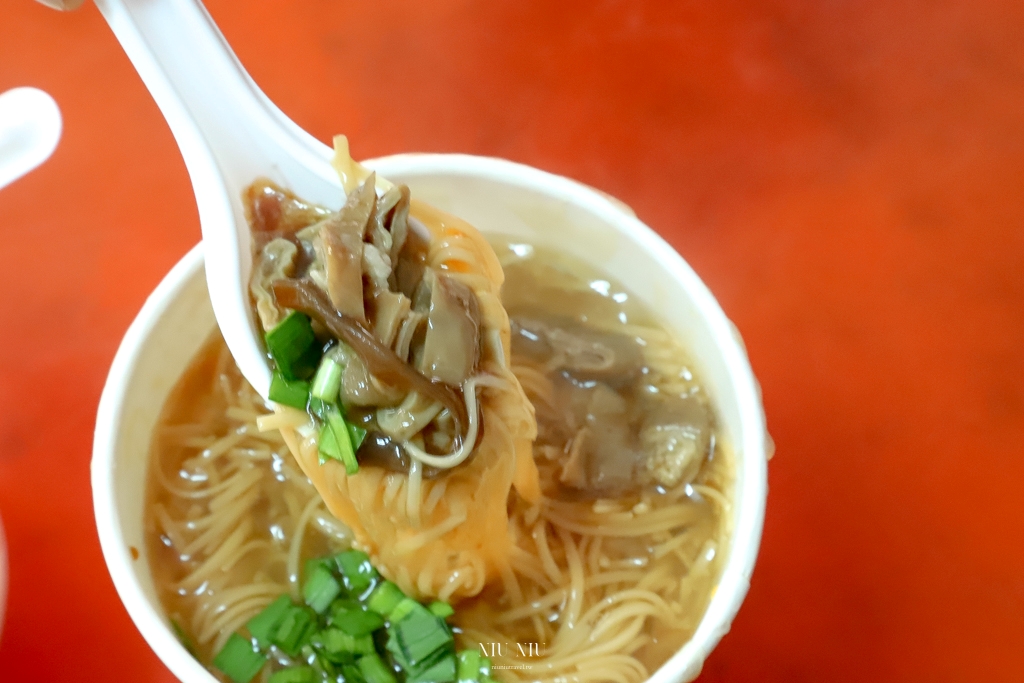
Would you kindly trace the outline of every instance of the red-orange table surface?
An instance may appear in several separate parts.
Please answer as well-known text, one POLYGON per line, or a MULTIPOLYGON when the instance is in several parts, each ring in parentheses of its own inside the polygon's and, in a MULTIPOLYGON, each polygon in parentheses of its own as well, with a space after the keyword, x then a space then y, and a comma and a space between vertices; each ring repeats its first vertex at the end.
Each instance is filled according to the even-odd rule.
MULTIPOLYGON (((692 263, 745 336, 776 444, 763 546, 748 598, 731 630, 706 664, 703 681, 1007 681, 1024 679, 1024 44, 1024 3, 1007 2, 741 2, 446 0, 362 4, 351 0, 209 2, 209 9, 257 82, 284 111, 322 140, 345 131, 359 157, 406 151, 456 151, 507 157, 582 180, 625 200, 692 263)), ((171 681, 135 629, 112 588, 96 540, 88 476, 93 420, 101 386, 119 339, 149 291, 199 236, 197 215, 183 162, 158 111, 94 7, 63 16, 26 0, 5 0, 0 28, 0 91, 28 84, 50 91, 64 111, 64 137, 49 163, 0 192, 0 510, 9 540, 11 593, 0 648, 0 681, 171 681)))

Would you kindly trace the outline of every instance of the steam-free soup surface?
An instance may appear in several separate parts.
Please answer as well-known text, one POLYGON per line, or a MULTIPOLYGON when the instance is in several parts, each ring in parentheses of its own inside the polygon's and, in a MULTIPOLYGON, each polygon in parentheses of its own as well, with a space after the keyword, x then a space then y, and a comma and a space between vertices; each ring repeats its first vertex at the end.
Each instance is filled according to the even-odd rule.
MULTIPOLYGON (((535 408, 539 435, 533 447, 543 490, 539 503, 529 503, 512 493, 507 502, 514 551, 510 572, 455 603, 454 623, 460 647, 483 647, 494 660, 493 676, 500 680, 642 681, 693 635, 717 582, 727 544, 731 459, 716 435, 714 414, 684 350, 623 287, 577 262, 538 247, 499 239, 494 245, 507 277, 501 296, 512 323, 512 369, 535 408)), ((352 535, 329 513, 276 431, 259 432, 255 420, 270 411, 239 375, 219 337, 214 337, 200 352, 167 401, 153 445, 146 517, 149 558, 165 610, 205 666, 233 632, 245 633, 245 622, 282 593, 297 594, 304 560, 348 548, 352 535)), ((273 660, 260 675, 267 677, 275 666, 273 660)))

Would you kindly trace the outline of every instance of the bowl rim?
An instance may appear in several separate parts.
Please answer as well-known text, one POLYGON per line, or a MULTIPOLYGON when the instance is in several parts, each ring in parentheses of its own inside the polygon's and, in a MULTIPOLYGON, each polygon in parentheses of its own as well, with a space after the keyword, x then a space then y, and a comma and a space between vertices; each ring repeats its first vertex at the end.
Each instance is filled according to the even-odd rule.
MULTIPOLYGON (((740 501, 738 516, 734 516, 729 552, 720 580, 693 636, 648 679, 649 683, 667 683, 694 678, 700 671, 705 660, 729 628, 746 595, 760 546, 766 506, 768 441, 760 392, 740 335, 705 284, 676 250, 613 198, 577 181, 503 159, 459 154, 401 154, 369 161, 366 165, 384 170, 395 164, 421 170, 437 167, 539 190, 602 213, 615 212, 614 223, 641 246, 645 254, 661 264, 687 292, 716 339, 735 392, 741 428, 741 442, 734 444, 737 454, 736 501, 740 501)), ((203 266, 203 243, 198 244, 173 266, 147 299, 125 334, 110 367, 97 410, 91 467, 94 510, 101 548, 117 592, 134 623, 159 658, 180 680, 215 682, 214 677, 185 650, 146 597, 135 577, 114 499, 114 457, 128 380, 149 335, 170 305, 203 266)))
POLYGON ((90 473, 95 518, 102 552, 117 593, 134 624, 161 661, 179 680, 216 682, 215 678, 188 652, 175 636, 162 616, 156 611, 134 576, 133 564, 118 513, 115 495, 115 479, 117 472, 114 461, 121 422, 121 414, 130 375, 144 348, 144 344, 158 322, 175 300, 192 280, 200 275, 204 263, 202 246, 200 242, 192 248, 174 265, 148 297, 126 332, 112 362, 98 405, 90 473))

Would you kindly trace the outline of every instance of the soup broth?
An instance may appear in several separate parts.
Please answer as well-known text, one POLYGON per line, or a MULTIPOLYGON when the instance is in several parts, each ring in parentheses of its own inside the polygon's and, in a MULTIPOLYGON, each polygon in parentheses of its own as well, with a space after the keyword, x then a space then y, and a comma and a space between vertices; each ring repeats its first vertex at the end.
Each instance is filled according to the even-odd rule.
MULTIPOLYGON (((503 681, 643 681, 691 637, 707 607, 725 559, 733 470, 728 448, 716 436, 713 411, 685 351, 624 288, 585 265, 537 246, 498 238, 492 242, 506 275, 501 298, 513 325, 511 368, 537 413, 538 437, 533 446, 542 494, 534 504, 511 492, 508 504, 512 549, 509 569, 473 596, 453 601, 452 623, 460 647, 477 649, 493 660, 493 678, 503 681)), ((206 667, 228 638, 280 594, 299 600, 304 561, 351 547, 352 533, 330 514, 276 430, 260 431, 257 421, 271 410, 242 378, 217 334, 202 349, 168 398, 152 444, 146 522, 149 558, 162 603, 183 640, 206 667)), ((260 673, 267 681, 274 663, 260 673)))
POLYGON ((219 332, 212 334, 166 400, 151 447, 145 523, 149 562, 162 604, 183 643, 207 667, 231 634, 278 596, 286 592, 298 600, 300 566, 304 559, 343 550, 351 544, 350 532, 327 512, 313 486, 296 466, 281 436, 275 431, 259 432, 256 419, 269 412, 263 400, 241 376, 219 332))

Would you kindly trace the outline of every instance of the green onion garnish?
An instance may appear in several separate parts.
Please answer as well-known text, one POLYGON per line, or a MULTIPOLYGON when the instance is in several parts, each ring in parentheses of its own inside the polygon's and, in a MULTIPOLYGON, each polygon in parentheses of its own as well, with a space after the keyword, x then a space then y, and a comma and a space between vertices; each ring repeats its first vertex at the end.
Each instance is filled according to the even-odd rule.
POLYGON ((341 592, 341 586, 329 570, 321 565, 314 568, 312 572, 307 576, 303 589, 303 599, 316 613, 323 613, 341 592))
POLYGON ((453 638, 452 634, 444 622, 426 610, 414 610, 396 623, 392 622, 392 626, 400 648, 411 666, 415 667, 427 661, 433 654, 439 650, 453 646, 453 638))
POLYGON ((425 669, 414 669, 407 673, 406 683, 453 683, 456 679, 456 660, 454 655, 449 653, 425 669))
POLYGON ((308 412, 320 420, 325 421, 328 410, 336 405, 310 395, 308 402, 307 407, 308 412))
POLYGON ((405 672, 410 671, 412 667, 399 645, 396 637, 394 631, 389 629, 388 632, 388 637, 386 641, 385 648, 390 655, 392 660, 397 664, 399 668, 405 672))
POLYGON ((329 354, 323 357, 312 383, 311 396, 329 402, 335 401, 339 395, 344 367, 329 354))
POLYGON ((490 658, 486 657, 481 657, 480 662, 480 673, 483 678, 490 678, 491 674, 491 662, 490 658))
POLYGON ((359 425, 353 423, 346 420, 346 425, 347 425, 352 445, 354 451, 358 451, 367 434, 367 430, 359 425))
POLYGON ((320 430, 318 446, 321 464, 325 463, 325 458, 331 458, 341 461, 345 466, 347 474, 351 476, 358 472, 359 468, 346 423, 339 409, 335 406, 328 406, 325 412, 326 422, 320 430))
POLYGON ((259 673, 267 659, 254 645, 251 641, 234 632, 213 660, 213 665, 237 683, 247 683, 259 673))
POLYGON ((375 653, 360 658, 357 663, 360 671, 365 679, 367 683, 398 683, 394 674, 383 661, 380 656, 375 653))
POLYGON ((367 590, 378 577, 378 573, 371 563, 368 555, 364 552, 357 550, 348 550, 337 555, 335 559, 338 567, 344 578, 346 587, 352 594, 360 594, 367 590))
POLYGON ((325 676, 330 680, 336 679, 338 672, 337 665, 329 660, 323 648, 319 633, 312 636, 309 642, 301 648, 299 660, 311 664, 320 676, 321 681, 325 676))
POLYGON ((454 614, 454 609, 447 603, 440 601, 433 601, 428 607, 429 611, 436 616, 442 619, 446 619, 454 614))
POLYGON ((247 627, 252 637, 256 639, 259 646, 264 649, 269 646, 272 636, 280 624, 292 603, 288 595, 281 595, 247 623, 247 627))
POLYGON ((461 651, 457 654, 458 661, 457 680, 461 683, 477 683, 481 677, 481 657, 479 652, 473 649, 461 651))
POLYGON ((302 380, 287 380, 280 371, 274 370, 268 396, 271 401, 303 410, 307 408, 310 389, 309 382, 302 380))
POLYGON ((275 659, 268 683, 319 683, 339 680, 352 683, 495 683, 490 676, 490 660, 473 650, 456 653, 452 630, 444 620, 455 613, 451 606, 438 600, 427 606, 405 595, 393 582, 382 579, 365 552, 350 549, 334 556, 307 560, 304 568, 302 593, 305 604, 294 604, 288 594, 277 598, 246 624, 250 638, 235 632, 214 659, 214 666, 237 683, 249 683, 262 669, 271 655, 275 659))
POLYGON ((390 621, 394 624, 402 620, 414 611, 430 615, 429 611, 417 601, 408 597, 404 597, 391 611, 387 616, 390 621))
POLYGON ((398 604, 406 597, 399 587, 392 582, 385 580, 378 584, 367 599, 367 607, 372 611, 383 616, 387 617, 398 604))
POLYGON ((294 311, 266 334, 265 339, 268 351, 275 362, 278 370, 288 380, 307 379, 314 374, 321 355, 321 347, 317 342, 308 315, 294 311))
POLYGON ((329 628, 320 632, 318 636, 324 651, 332 661, 341 662, 352 660, 357 656, 367 655, 375 653, 373 638, 368 635, 356 637, 334 628, 329 628))
POLYGON ((366 683, 364 678, 359 668, 354 664, 345 664, 341 666, 342 677, 345 683, 366 683))
POLYGON ((311 558, 306 560, 304 564, 302 577, 308 578, 318 567, 322 567, 333 574, 337 569, 336 563, 333 556, 325 556, 327 557, 311 558))
POLYGON ((279 670, 269 677, 269 683, 314 683, 317 679, 316 671, 311 666, 297 666, 279 670))
POLYGON ((352 636, 361 636, 370 634, 384 626, 385 622, 384 618, 375 612, 368 611, 358 604, 353 604, 343 601, 336 601, 331 606, 330 624, 352 636))
POLYGON ((291 657, 295 657, 299 651, 316 629, 316 623, 314 615, 306 608, 292 605, 287 611, 272 638, 272 642, 291 657))
POLYGON ((480 653, 475 650, 463 650, 459 655, 459 683, 475 683, 480 680, 480 653))

